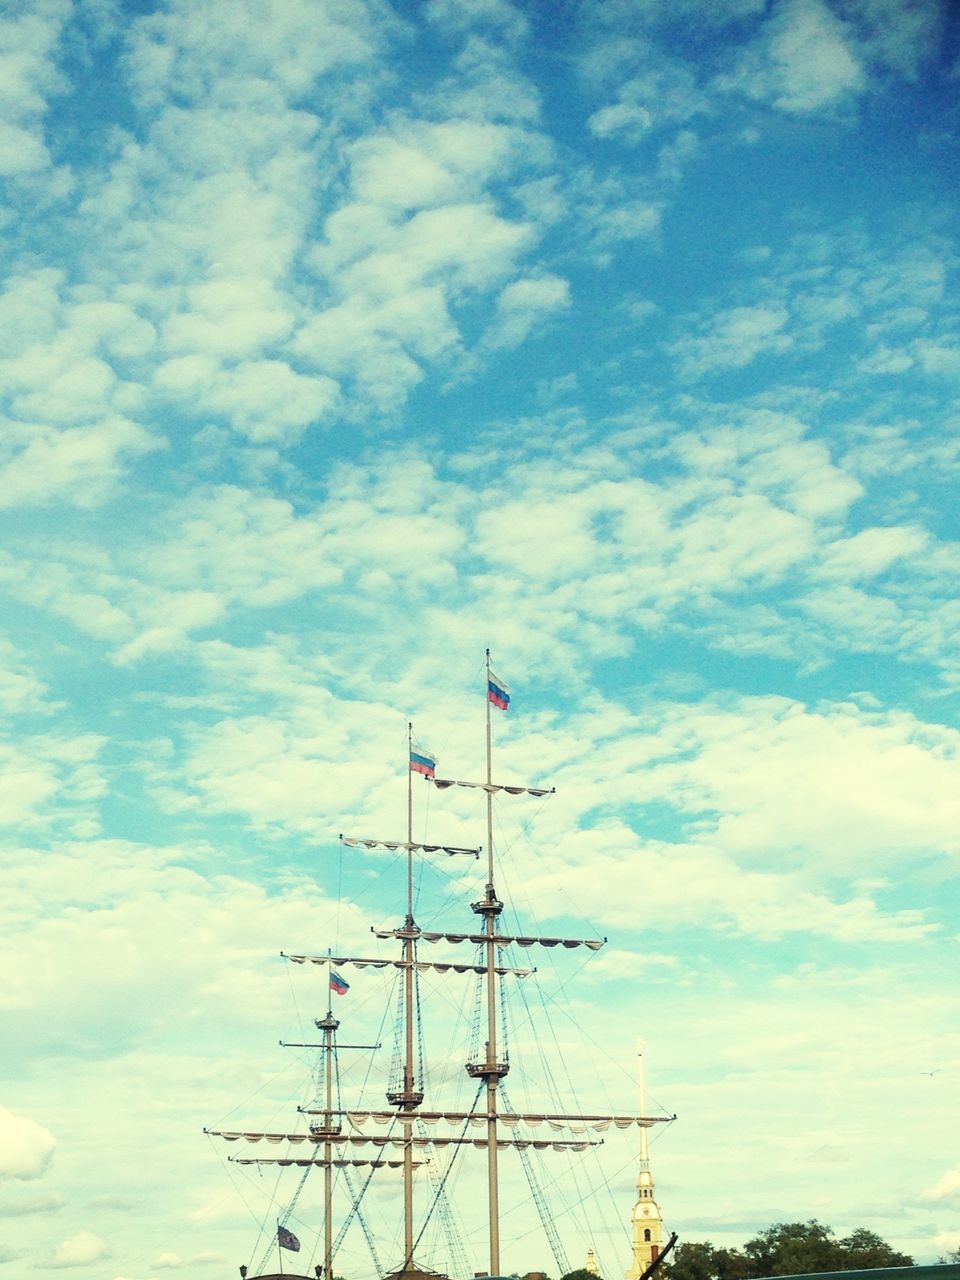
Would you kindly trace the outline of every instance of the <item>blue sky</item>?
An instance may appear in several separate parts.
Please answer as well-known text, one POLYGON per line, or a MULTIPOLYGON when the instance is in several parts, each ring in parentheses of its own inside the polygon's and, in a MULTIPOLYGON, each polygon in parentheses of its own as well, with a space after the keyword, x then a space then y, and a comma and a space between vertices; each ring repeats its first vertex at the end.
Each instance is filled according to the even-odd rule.
MULTIPOLYGON (((341 857, 337 834, 403 835, 407 720, 458 778, 481 768, 483 648, 515 694, 497 729, 498 770, 557 794, 505 807, 498 833, 504 887, 525 927, 610 938, 604 952, 546 960, 528 989, 573 1065, 560 1094, 631 1108, 637 1035, 646 1039, 653 1100, 680 1119, 656 1138, 653 1165, 666 1223, 683 1237, 736 1245, 772 1221, 818 1218, 844 1233, 863 1224, 924 1262, 960 1245, 957 1149, 958 655, 958 20, 947 0, 691 0, 525 5, 499 0, 274 0, 274 4, 30 0, 0 17, 0 392, 0 658, 4 1068, 0 1118, 0 1276, 66 1271, 93 1280, 207 1280, 249 1260, 258 1216, 270 1213, 273 1183, 236 1177, 201 1128, 279 1124, 301 1098, 310 1063, 277 1049, 322 1010, 322 977, 281 963, 276 952, 373 947, 368 928, 395 919, 403 868, 388 854, 341 857)), ((589 1167, 551 1180, 572 1265, 594 1246, 608 1280, 627 1266, 636 1151, 612 1137, 589 1167), (574 1211, 570 1177, 604 1183, 603 1210, 574 1211)), ((420 922, 463 929, 478 878, 460 865, 429 863, 418 872, 420 922)), ((429 987, 440 1085, 458 1091, 466 991, 445 977, 429 987)), ((417 830, 434 841, 482 842, 470 794, 422 797, 417 830)), ((557 1271, 513 1174, 505 1265, 557 1271)), ((381 988, 361 972, 340 1008, 355 1040, 378 1035, 381 988)), ((452 1184, 472 1271, 484 1266, 474 1173, 452 1184)), ((397 1250, 396 1187, 373 1203, 385 1261, 397 1250)), ((374 1274, 361 1239, 347 1238, 342 1266, 350 1280, 374 1274)), ((521 1015, 514 1057, 536 1059, 536 1040, 521 1015)))

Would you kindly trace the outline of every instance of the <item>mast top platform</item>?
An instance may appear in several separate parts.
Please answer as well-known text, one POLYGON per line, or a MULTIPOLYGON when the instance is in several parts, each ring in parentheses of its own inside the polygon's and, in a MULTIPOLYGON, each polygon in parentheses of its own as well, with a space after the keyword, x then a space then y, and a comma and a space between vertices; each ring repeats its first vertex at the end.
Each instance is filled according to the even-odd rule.
POLYGON ((424 1091, 415 1089, 401 1089, 388 1091, 386 1095, 388 1103, 406 1109, 419 1107, 424 1099, 424 1091))
POLYGON ((496 898, 494 890, 492 885, 488 885, 486 898, 477 902, 471 903, 471 910, 476 914, 496 916, 502 913, 504 907, 504 903, 496 898))

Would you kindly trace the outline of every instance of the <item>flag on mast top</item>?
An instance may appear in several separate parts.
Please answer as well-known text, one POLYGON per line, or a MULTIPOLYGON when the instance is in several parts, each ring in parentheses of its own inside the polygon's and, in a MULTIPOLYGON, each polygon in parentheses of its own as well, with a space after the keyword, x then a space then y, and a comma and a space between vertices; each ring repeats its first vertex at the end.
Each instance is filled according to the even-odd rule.
POLYGON ((505 711, 509 709, 511 695, 508 686, 489 669, 488 674, 488 701, 501 710, 505 711))
POLYGON ((411 746, 409 767, 412 772, 420 774, 428 778, 434 778, 437 764, 437 757, 421 748, 411 746))
POLYGON ((337 972, 331 969, 329 979, 329 986, 331 991, 341 996, 346 994, 349 989, 349 983, 337 972))

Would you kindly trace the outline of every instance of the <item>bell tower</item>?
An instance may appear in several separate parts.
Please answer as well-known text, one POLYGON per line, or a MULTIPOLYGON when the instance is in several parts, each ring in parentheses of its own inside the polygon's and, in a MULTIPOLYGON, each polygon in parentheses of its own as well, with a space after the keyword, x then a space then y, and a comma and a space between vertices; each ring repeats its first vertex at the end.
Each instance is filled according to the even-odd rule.
MULTIPOLYGON (((650 1168, 648 1136, 646 1127, 640 1127, 640 1160, 637 1181, 637 1196, 632 1219, 632 1240, 633 1258, 631 1268, 625 1272, 625 1280, 638 1280, 657 1258, 665 1245, 664 1229, 660 1208, 655 1198, 653 1177, 650 1168)), ((639 1115, 645 1115, 645 1083, 644 1042, 640 1038, 637 1043, 640 1102, 639 1115)))

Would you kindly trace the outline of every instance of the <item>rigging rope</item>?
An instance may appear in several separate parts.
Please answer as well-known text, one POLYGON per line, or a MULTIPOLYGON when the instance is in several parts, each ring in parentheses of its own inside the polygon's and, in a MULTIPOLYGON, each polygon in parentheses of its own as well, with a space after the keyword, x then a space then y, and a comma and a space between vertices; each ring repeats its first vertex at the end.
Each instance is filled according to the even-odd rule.
MULTIPOLYGON (((562 1065, 569 1094, 575 1096, 576 1092, 557 1034, 556 1028, 548 1010, 545 994, 541 985, 537 981, 536 988, 544 1021, 553 1044, 556 1061, 562 1065)), ((558 1111, 563 1111, 563 1097, 546 1051, 545 1042, 546 1036, 540 1034, 533 1036, 549 1093, 558 1111)), ((563 1210, 564 1216, 572 1214, 579 1219, 581 1232, 587 1237, 592 1235, 591 1224, 581 1197, 563 1210)), ((513 984, 523 1005, 528 1026, 533 1030, 535 1024, 525 984, 513 984)), ((598 1149, 592 1148, 591 1153, 597 1171, 598 1185, 607 1189, 612 1201, 612 1192, 603 1177, 598 1149)), ((540 1207, 537 1197, 539 1186, 537 1190, 527 1174, 532 1194, 539 1211, 540 1207)), ((514 993, 513 989, 507 988, 512 999, 514 993)), ((550 1002, 555 1008, 559 1007, 555 1001, 550 1002)))
POLYGON ((415 1086, 418 1080, 421 1089, 425 1089, 426 1062, 422 1013, 420 997, 420 986, 419 971, 414 968, 414 1006, 416 1014, 417 1047, 418 1059, 413 1065, 413 1082, 415 1086))
POLYGON ((503 1062, 509 1062, 509 1039, 506 1001, 505 997, 507 989, 504 980, 504 975, 499 975, 498 980, 498 990, 497 995, 500 1014, 500 1046, 503 1062))
MULTIPOLYGON (((426 1216, 422 1227, 414 1242, 414 1251, 418 1247, 441 1197, 445 1191, 446 1183, 455 1165, 457 1158, 461 1151, 462 1147, 455 1147, 443 1175, 431 1206, 426 1216)), ((463 1123, 459 1137, 463 1138, 469 1124, 469 1118, 475 1110, 478 1101, 486 1085, 481 1081, 466 1118, 463 1123)))
MULTIPOLYGON (((291 1216, 302 1192, 311 1170, 305 1169, 292 1198, 288 1203, 285 1209, 277 1219, 278 1229, 281 1225, 285 1225, 291 1216)), ((271 1237, 257 1268, 260 1273, 264 1272, 267 1260, 276 1243, 276 1239, 271 1237)))
POLYGON ((404 1069, 404 1049, 402 1037, 404 1021, 404 992, 403 985, 399 980, 396 984, 396 1007, 394 1017, 394 1036, 389 1078, 389 1086, 391 1093, 400 1090, 404 1087, 403 1073, 404 1069))
MULTIPOLYGON (((469 1280, 471 1273, 471 1267, 455 1222, 453 1212, 445 1188, 445 1181, 439 1174, 432 1161, 427 1161, 426 1166, 428 1175, 437 1205, 441 1228, 445 1237, 448 1251, 453 1264, 450 1269, 464 1280, 469 1280)), ((422 1136, 427 1136, 424 1122, 418 1121, 418 1130, 422 1136)), ((452 1155, 448 1153, 447 1160, 452 1161, 452 1155)))
MULTIPOLYGON (((344 1176, 351 1198, 351 1209, 344 1221, 332 1246, 332 1254, 335 1256, 355 1215, 359 1219, 379 1280, 383 1280, 384 1272, 378 1256, 372 1234, 360 1207, 362 1201, 376 1170, 371 1167, 359 1191, 354 1191, 353 1180, 348 1168, 343 1169, 344 1176)), ((393 1117, 387 1130, 387 1136, 392 1135, 396 1122, 396 1116, 393 1117)))
POLYGON ((384 1271, 379 1259, 373 1237, 368 1224, 360 1208, 360 1203, 373 1175, 372 1169, 358 1195, 354 1192, 353 1181, 349 1169, 344 1168, 343 1172, 353 1205, 351 1213, 345 1221, 332 1248, 332 1254, 336 1255, 354 1213, 356 1214, 367 1243, 378 1279, 383 1280, 384 1271))
MULTIPOLYGON (((478 973, 475 980, 474 1003, 471 1020, 471 1028, 468 1061, 475 1062, 480 1061, 481 1027, 481 1022, 483 1002, 483 975, 478 973)), ((481 948, 477 947, 476 955, 477 962, 481 957, 481 948)))
MULTIPOLYGON (((530 1190, 561 1277, 571 1270, 552 1216, 535 1170, 531 1162, 529 1151, 521 1146, 518 1150, 530 1190)), ((502 1081, 499 1090, 507 1108, 513 1110, 502 1081)))

